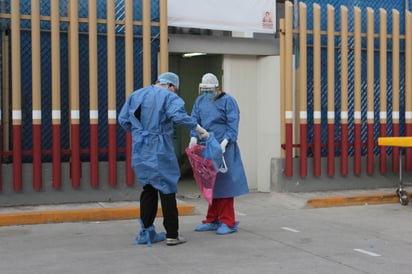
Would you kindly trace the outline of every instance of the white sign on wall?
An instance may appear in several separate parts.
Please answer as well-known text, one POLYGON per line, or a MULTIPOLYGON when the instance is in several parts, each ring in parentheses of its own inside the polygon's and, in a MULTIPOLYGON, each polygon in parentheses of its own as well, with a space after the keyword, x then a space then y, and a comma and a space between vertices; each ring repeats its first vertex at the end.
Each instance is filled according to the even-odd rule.
POLYGON ((271 33, 276 32, 276 0, 185 0, 168 0, 168 26, 195 28, 220 30, 246 32, 271 33))

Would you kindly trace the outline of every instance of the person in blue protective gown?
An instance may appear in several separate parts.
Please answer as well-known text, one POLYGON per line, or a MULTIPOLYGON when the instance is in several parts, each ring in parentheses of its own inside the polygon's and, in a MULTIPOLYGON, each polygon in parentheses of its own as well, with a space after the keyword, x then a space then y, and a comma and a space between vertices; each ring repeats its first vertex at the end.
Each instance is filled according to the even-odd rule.
MULTIPOLYGON (((192 117, 196 118, 198 123, 210 133, 213 132, 214 136, 220 144, 227 167, 226 173, 218 172, 216 178, 213 194, 212 204, 209 204, 206 217, 199 226, 195 227, 195 231, 205 231, 216 230, 216 233, 220 235, 236 232, 238 223, 235 219, 234 202, 234 197, 244 194, 249 192, 247 181, 237 141, 240 115, 239 109, 236 100, 230 95, 220 90, 217 77, 210 72, 202 76, 202 81, 200 85, 200 95, 195 101, 192 112, 192 117)), ((189 148, 198 142, 195 131, 192 130, 189 148)))
POLYGON ((208 138, 208 132, 198 125, 196 119, 189 116, 185 110, 183 100, 176 94, 179 87, 179 77, 171 72, 160 74, 155 84, 136 90, 128 97, 119 114, 118 121, 121 126, 132 135, 132 166, 137 179, 143 188, 140 198, 140 220, 142 227, 136 238, 136 244, 149 244, 165 240, 167 245, 175 245, 184 243, 185 239, 178 234, 178 212, 176 199, 177 185, 180 175, 180 171, 175 153, 172 139, 174 123, 198 133, 199 138, 208 138), (157 213, 159 195, 163 214, 163 223, 166 233, 157 233, 153 224, 157 213))

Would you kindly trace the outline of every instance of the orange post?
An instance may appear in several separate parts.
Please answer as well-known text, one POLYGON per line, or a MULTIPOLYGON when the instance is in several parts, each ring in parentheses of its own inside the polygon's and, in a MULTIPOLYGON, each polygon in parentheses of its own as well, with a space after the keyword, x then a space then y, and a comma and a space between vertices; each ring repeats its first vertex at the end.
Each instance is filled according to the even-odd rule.
POLYGON ((374 14, 373 9, 369 8, 367 10, 367 174, 372 175, 374 171, 374 148, 375 144, 374 139, 374 14))
POLYGON ((97 17, 96 0, 89 0, 89 8, 88 6, 89 14, 89 94, 90 98, 89 105, 90 140, 90 185, 96 188, 99 184, 99 169, 98 136, 98 75, 97 46, 97 17))
POLYGON ((313 94, 314 102, 314 150, 313 154, 314 162, 313 166, 314 170, 314 176, 321 176, 321 22, 320 14, 321 16, 321 10, 320 5, 314 3, 313 8, 313 30, 313 44, 314 44, 313 48, 314 62, 313 68, 314 96, 313 94))
MULTIPOLYGON (((400 127, 399 123, 400 109, 399 105, 400 101, 399 99, 400 95, 399 83, 400 77, 400 61, 399 63, 400 55, 400 16, 398 10, 392 10, 392 16, 393 20, 392 29, 392 90, 392 136, 396 137, 400 135, 400 127)), ((396 173, 399 172, 399 155, 400 151, 399 147, 393 147, 392 152, 392 172, 396 173)))
MULTIPOLYGON (((134 59, 133 52, 133 0, 125 0, 125 11, 126 9, 125 18, 125 88, 126 86, 125 95, 126 100, 134 89, 134 70, 133 63, 134 59)), ((131 165, 132 153, 132 139, 131 135, 128 131, 126 134, 126 184, 130 186, 134 184, 134 177, 133 170, 131 165)))
POLYGON ((335 63, 335 48, 334 37, 335 39, 334 30, 335 27, 334 22, 334 10, 333 6, 329 5, 327 7, 327 19, 328 24, 327 33, 327 55, 328 61, 327 65, 328 71, 328 111, 327 115, 328 121, 328 151, 327 172, 328 176, 333 176, 335 172, 335 167, 334 169, 335 161, 334 162, 335 155, 335 137, 334 133, 335 117, 335 106, 334 102, 335 88, 335 77, 334 73, 335 63))
POLYGON ((354 155, 354 175, 361 175, 361 142, 362 144, 361 135, 361 95, 362 91, 361 84, 361 35, 361 12, 360 8, 356 7, 354 9, 355 16, 354 35, 354 61, 355 65, 354 72, 354 155))
MULTIPOLYGON (((387 119, 387 95, 386 97, 387 89, 387 15, 386 10, 380 9, 380 64, 380 126, 380 137, 385 137, 387 128, 386 129, 387 119)), ((386 147, 382 146, 380 147, 379 168, 380 173, 384 174, 387 170, 386 165, 387 161, 386 154, 386 147)))

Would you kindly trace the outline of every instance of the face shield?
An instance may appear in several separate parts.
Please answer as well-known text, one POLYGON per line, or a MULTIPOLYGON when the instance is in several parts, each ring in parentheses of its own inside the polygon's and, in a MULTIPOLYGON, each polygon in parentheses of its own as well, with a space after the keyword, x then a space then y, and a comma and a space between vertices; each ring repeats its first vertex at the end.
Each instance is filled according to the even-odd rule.
POLYGON ((199 85, 200 93, 201 95, 205 95, 206 97, 210 99, 214 98, 217 94, 217 85, 213 84, 201 84, 199 85))

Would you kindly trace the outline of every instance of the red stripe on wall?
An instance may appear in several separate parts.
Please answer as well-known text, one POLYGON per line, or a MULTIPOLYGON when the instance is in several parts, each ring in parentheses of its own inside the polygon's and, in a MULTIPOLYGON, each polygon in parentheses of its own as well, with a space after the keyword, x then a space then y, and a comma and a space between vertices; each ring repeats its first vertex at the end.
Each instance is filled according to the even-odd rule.
POLYGON ((52 171, 53 183, 52 181, 53 188, 57 189, 61 188, 62 183, 61 182, 61 125, 59 124, 53 124, 52 127, 52 171))
POLYGON ((360 175, 361 173, 361 125, 359 124, 355 124, 354 127, 354 174, 356 175, 360 175))
POLYGON ((314 170, 314 176, 320 176, 321 174, 321 125, 319 124, 314 124, 314 170))
POLYGON ((117 183, 117 154, 116 133, 116 124, 109 124, 108 127, 108 139, 109 137, 108 144, 108 158, 109 164, 109 185, 114 187, 117 183))
POLYGON ((98 125, 96 124, 90 124, 90 185, 93 187, 97 187, 99 184, 99 172, 98 145, 98 125))
POLYGON ((41 147, 42 149, 41 136, 41 125, 37 124, 33 124, 32 127, 32 136, 33 156, 32 154, 33 160, 33 189, 36 190, 41 190, 42 186, 42 154, 41 147))
POLYGON ((300 176, 307 176, 307 124, 301 124, 300 127, 300 176))
POLYGON ((72 124, 71 127, 71 171, 72 187, 75 188, 79 188, 80 186, 81 171, 80 154, 80 128, 79 124, 72 124))
POLYGON ((369 123, 368 125, 367 123, 367 174, 372 175, 374 171, 374 147, 375 143, 374 142, 374 125, 369 123))
POLYGON ((285 133, 286 137, 285 144, 285 158, 286 156, 285 163, 285 176, 290 177, 294 176, 293 175, 293 152, 292 148, 293 132, 292 126, 294 126, 290 123, 286 123, 285 126, 285 133))
POLYGON ((348 125, 346 124, 342 124, 341 127, 341 157, 340 172, 342 176, 344 176, 348 175, 348 125))
POLYGON ((132 166, 132 138, 131 133, 127 132, 126 135, 126 183, 128 186, 132 186, 134 183, 134 172, 132 166))
POLYGON ((21 135, 21 125, 14 125, 12 126, 13 130, 13 134, 12 132, 13 138, 13 187, 15 191, 21 191, 22 189, 22 156, 21 135))
POLYGON ((335 168, 334 169, 335 163, 335 149, 334 130, 334 124, 328 124, 328 157, 327 172, 328 176, 334 176, 335 168))

